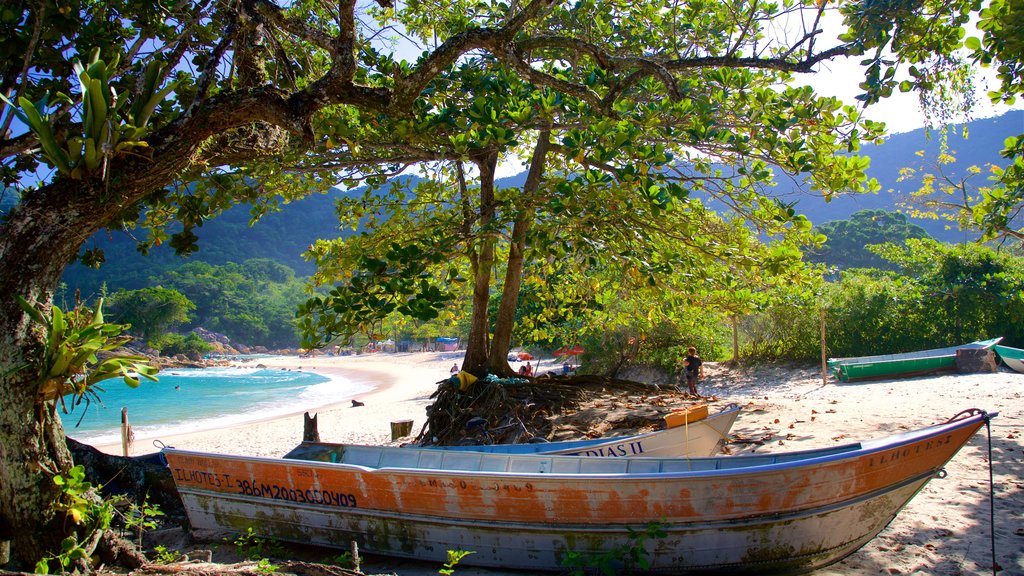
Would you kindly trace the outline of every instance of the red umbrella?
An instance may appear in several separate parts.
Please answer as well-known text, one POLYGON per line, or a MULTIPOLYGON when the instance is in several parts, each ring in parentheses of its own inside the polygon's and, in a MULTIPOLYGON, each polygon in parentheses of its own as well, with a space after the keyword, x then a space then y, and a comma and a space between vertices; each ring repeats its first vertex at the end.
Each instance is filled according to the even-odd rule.
POLYGON ((579 345, 576 345, 570 348, 568 347, 560 348, 552 353, 557 357, 566 356, 568 357, 577 356, 583 353, 584 349, 579 345))
POLYGON ((533 360, 534 356, 531 354, 527 352, 519 352, 517 356, 520 361, 533 360))
POLYGON ((556 356, 574 356, 582 354, 584 350, 581 346, 577 345, 570 348, 561 348, 552 352, 556 356))

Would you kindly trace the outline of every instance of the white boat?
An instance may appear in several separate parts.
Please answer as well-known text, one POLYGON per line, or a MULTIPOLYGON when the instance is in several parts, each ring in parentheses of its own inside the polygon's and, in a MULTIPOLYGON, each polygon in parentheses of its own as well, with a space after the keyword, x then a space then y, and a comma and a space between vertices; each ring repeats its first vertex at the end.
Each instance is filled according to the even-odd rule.
MULTIPOLYGON (((417 446, 423 449, 454 451, 474 451, 507 454, 530 454, 563 455, 597 458, 636 457, 697 457, 715 455, 728 440, 728 435, 740 412, 740 406, 731 404, 717 413, 709 414, 706 405, 701 405, 685 410, 675 411, 666 416, 667 428, 643 434, 617 437, 555 442, 504 444, 477 444, 453 446, 417 446)), ((283 457, 320 460, 319 453, 329 453, 341 444, 305 441, 283 457)))

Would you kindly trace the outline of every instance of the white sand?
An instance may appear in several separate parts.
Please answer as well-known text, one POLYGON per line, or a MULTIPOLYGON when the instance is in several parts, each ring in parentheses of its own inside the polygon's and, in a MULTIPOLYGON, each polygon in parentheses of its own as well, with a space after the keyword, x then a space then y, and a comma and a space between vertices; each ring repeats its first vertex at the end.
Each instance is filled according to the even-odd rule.
MULTIPOLYGON (((997 559, 1003 576, 1024 576, 1024 399, 1024 374, 1002 371, 995 374, 949 375, 843 385, 830 378, 825 386, 818 371, 766 367, 748 373, 709 363, 702 393, 716 395, 721 403, 736 402, 745 408, 733 430, 733 438, 768 439, 763 445, 732 444, 733 453, 795 450, 834 445, 885 435, 944 421, 965 409, 978 407, 1000 415, 992 421, 997 559)), ((932 574, 946 576, 992 573, 989 527, 988 439, 983 429, 946 467, 949 476, 932 480, 880 535, 842 562, 814 573, 820 575, 932 574)), ((336 370, 351 378, 376 381, 379 388, 357 397, 366 406, 354 407, 348 404, 319 409, 319 432, 324 441, 377 444, 391 443, 390 421, 412 418, 414 435, 420 431, 436 382, 448 376, 452 362, 462 362, 456 353, 409 353, 308 359, 280 358, 262 362, 267 365, 325 373, 336 370)), ((301 441, 302 414, 228 429, 164 438, 162 442, 184 449, 279 457, 301 441)), ((382 560, 363 570, 394 571, 401 576, 436 574, 439 566, 382 560)), ((514 574, 510 572, 460 566, 456 572, 464 576, 514 574)), ((151 439, 137 439, 136 452, 152 452, 151 439)), ((118 454, 120 446, 105 446, 104 451, 118 454)))

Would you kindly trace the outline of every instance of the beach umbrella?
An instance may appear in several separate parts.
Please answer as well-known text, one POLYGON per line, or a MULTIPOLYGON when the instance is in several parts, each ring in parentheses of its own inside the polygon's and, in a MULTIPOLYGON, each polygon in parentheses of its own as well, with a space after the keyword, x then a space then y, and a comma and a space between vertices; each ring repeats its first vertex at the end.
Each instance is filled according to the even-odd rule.
POLYGON ((522 361, 526 361, 535 359, 533 355, 527 352, 519 352, 517 355, 519 360, 522 361))
POLYGON ((570 357, 577 356, 582 354, 584 350, 580 345, 576 345, 572 347, 564 347, 554 351, 553 354, 557 357, 563 357, 561 356, 570 357))
POLYGON ((581 346, 577 345, 570 348, 568 347, 561 348, 554 351, 553 354, 558 357, 567 356, 576 356, 581 354, 585 351, 581 346))

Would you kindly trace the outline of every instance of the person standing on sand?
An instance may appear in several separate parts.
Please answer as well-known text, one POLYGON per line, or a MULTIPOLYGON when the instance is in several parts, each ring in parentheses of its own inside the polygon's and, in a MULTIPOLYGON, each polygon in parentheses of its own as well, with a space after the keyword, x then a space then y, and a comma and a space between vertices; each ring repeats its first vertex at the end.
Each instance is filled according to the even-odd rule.
POLYGON ((698 380, 704 378, 703 361, 697 354, 696 347, 690 346, 687 350, 687 355, 684 359, 685 373, 686 381, 691 394, 699 396, 697 386, 698 380))

